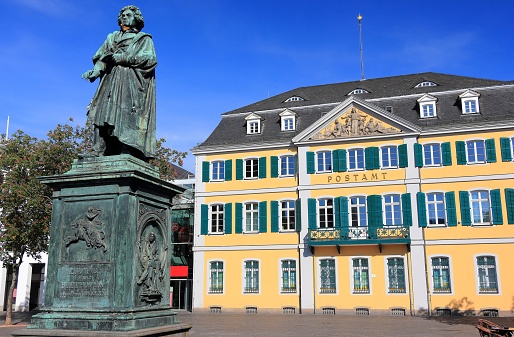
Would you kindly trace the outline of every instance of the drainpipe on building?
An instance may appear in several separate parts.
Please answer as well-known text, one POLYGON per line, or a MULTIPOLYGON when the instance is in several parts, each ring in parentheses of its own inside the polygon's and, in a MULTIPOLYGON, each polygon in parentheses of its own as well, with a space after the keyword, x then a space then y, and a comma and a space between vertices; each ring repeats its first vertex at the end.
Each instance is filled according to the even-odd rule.
POLYGON ((426 250, 425 233, 425 227, 422 227, 422 229, 423 249, 425 264, 425 277, 427 293, 427 302, 428 307, 427 309, 429 318, 431 315, 431 297, 429 285, 429 281, 428 264, 426 250))
POLYGON ((301 269, 301 258, 300 239, 300 232, 296 232, 298 233, 298 242, 299 242, 297 250, 298 252, 298 273, 297 271, 298 278, 298 298, 299 314, 302 314, 302 279, 301 274, 302 276, 301 269))
POLYGON ((407 262, 408 268, 407 268, 409 284, 409 297, 410 315, 413 316, 414 309, 413 308, 413 289, 412 270, 412 260, 410 250, 409 250, 406 255, 407 255, 407 262))

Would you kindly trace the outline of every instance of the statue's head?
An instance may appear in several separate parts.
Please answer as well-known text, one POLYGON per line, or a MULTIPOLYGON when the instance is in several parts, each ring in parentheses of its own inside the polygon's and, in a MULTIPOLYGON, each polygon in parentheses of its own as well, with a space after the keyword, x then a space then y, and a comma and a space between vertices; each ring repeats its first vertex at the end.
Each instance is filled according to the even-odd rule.
POLYGON ((134 28, 135 28, 139 31, 141 31, 144 26, 144 19, 141 12, 139 8, 133 5, 129 5, 122 8, 119 13, 118 18, 118 24, 121 28, 122 24, 121 19, 122 19, 122 15, 125 11, 129 10, 133 12, 134 18, 134 28))

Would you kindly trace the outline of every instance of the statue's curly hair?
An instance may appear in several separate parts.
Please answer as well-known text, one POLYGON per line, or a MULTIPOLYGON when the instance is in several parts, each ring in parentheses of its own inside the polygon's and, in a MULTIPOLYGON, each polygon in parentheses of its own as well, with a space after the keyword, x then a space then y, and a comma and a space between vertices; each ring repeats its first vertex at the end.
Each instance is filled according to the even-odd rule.
POLYGON ((134 14, 135 21, 136 25, 136 30, 141 31, 144 26, 144 19, 140 10, 137 6, 131 5, 122 8, 119 13, 118 18, 118 25, 121 26, 121 17, 122 13, 126 10, 131 10, 134 14))

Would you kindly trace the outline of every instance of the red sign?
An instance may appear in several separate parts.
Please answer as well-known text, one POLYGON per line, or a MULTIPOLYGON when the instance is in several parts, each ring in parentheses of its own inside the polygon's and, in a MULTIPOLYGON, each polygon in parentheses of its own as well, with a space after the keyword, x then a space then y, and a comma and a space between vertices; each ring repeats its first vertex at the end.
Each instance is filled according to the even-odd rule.
POLYGON ((173 223, 171 227, 171 229, 174 233, 175 232, 178 230, 179 226, 177 223, 173 223))
POLYGON ((170 269, 170 277, 187 277, 188 275, 188 266, 171 266, 170 269))

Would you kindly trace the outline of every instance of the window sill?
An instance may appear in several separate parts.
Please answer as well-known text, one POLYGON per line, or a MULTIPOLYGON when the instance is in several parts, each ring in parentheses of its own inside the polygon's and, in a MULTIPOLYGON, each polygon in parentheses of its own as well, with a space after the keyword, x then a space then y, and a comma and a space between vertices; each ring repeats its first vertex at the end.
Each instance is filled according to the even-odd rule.
POLYGON ((473 222, 472 227, 491 227, 495 224, 488 222, 486 223, 474 223, 473 222))
POLYGON ((281 233, 296 233, 296 229, 282 229, 278 232, 281 233))
POLYGON ((208 235, 212 235, 217 236, 223 235, 226 233, 222 232, 209 232, 208 235))
POLYGON ((449 227, 445 224, 429 224, 428 223, 427 228, 446 228, 449 227))
POLYGON ((246 231, 248 232, 245 232, 241 233, 246 235, 247 234, 251 235, 258 234, 259 234, 259 231, 246 231))

